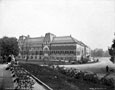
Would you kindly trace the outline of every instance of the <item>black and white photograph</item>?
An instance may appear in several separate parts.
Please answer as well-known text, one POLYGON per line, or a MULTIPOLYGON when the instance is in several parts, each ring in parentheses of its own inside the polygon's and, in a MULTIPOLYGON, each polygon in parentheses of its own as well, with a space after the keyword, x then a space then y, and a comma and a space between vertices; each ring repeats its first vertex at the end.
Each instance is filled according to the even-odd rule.
POLYGON ((0 90, 115 90, 115 0, 0 0, 0 90))

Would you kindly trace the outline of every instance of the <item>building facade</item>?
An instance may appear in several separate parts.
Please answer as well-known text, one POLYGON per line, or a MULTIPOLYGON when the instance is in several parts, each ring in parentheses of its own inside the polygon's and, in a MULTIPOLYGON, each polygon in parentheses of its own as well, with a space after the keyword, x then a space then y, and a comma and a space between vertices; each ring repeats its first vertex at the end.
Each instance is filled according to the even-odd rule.
POLYGON ((80 60, 80 59, 82 56, 85 57, 90 54, 90 48, 82 42, 80 41, 79 41, 71 36, 62 36, 58 37, 55 35, 51 33, 46 33, 44 37, 38 37, 32 38, 29 36, 20 36, 18 42, 18 43, 20 50, 19 57, 20 59, 24 58, 22 59, 27 59, 27 58, 31 60, 63 60, 65 61, 80 60))

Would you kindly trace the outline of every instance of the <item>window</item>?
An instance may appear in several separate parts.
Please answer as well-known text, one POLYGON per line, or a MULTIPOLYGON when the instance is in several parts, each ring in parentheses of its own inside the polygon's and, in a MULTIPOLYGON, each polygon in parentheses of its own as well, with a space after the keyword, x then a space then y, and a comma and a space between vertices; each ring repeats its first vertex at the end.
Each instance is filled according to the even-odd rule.
POLYGON ((37 54, 34 55, 38 55, 38 51, 34 52, 37 54))
POLYGON ((31 59, 33 59, 33 56, 31 56, 31 59))
POLYGON ((37 56, 35 56, 35 59, 37 59, 37 56))

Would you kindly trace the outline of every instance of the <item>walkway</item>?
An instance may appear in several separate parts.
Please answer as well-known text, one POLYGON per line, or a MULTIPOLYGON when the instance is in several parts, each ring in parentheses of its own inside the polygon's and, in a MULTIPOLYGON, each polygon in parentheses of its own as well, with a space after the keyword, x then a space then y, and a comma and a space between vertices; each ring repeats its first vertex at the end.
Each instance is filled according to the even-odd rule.
POLYGON ((5 64, 0 64, 0 90, 13 90, 13 81, 12 80, 10 71, 6 70, 5 69, 7 65, 5 64))
POLYGON ((109 78, 111 78, 112 77, 115 81, 115 63, 114 64, 111 62, 110 62, 109 58, 100 58, 98 63, 86 64, 72 65, 59 65, 67 68, 74 68, 85 71, 89 71, 97 73, 99 76, 105 76, 107 73, 105 68, 107 65, 111 68, 109 69, 113 69, 114 71, 114 72, 111 72, 110 75, 106 76, 109 78))

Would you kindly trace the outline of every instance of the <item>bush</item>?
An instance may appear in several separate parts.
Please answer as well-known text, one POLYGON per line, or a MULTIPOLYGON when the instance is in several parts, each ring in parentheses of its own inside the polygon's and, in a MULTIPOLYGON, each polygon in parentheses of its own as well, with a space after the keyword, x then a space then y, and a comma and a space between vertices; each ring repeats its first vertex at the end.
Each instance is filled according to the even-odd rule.
POLYGON ((83 63, 87 63, 89 60, 89 58, 88 58, 84 57, 86 58, 81 58, 81 62, 83 63))
POLYGON ((115 86, 114 85, 115 81, 111 78, 107 78, 103 77, 105 78, 101 78, 101 83, 112 87, 114 88, 115 86))
POLYGON ((76 79, 82 80, 94 83, 101 84, 109 86, 113 88, 114 86, 114 80, 112 78, 108 79, 103 77, 104 78, 99 79, 99 78, 96 73, 90 72, 85 72, 87 71, 84 72, 76 69, 70 68, 71 69, 59 68, 58 66, 58 70, 63 74, 68 75, 66 76, 72 77, 76 79))

